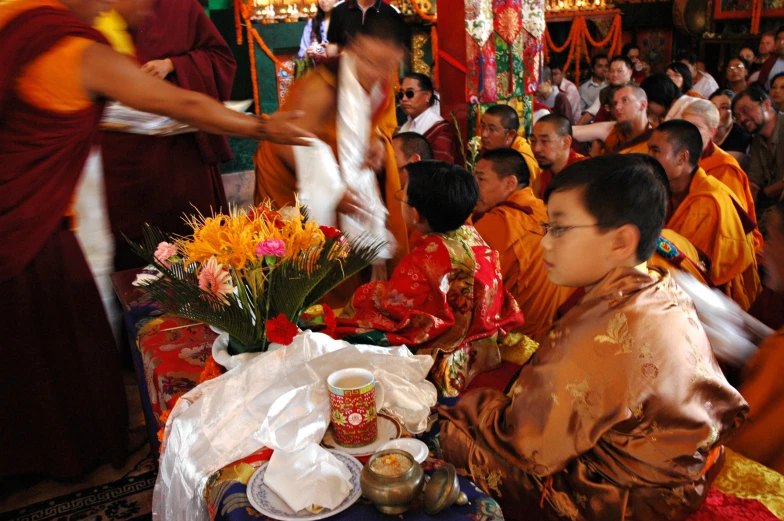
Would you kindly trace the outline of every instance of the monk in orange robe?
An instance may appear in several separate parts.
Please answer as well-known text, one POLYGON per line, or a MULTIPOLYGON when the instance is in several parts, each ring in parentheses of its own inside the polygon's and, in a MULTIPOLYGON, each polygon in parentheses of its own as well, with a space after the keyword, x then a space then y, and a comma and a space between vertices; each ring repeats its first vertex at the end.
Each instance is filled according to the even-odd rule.
POLYGON ((670 229, 663 229, 658 241, 656 250, 653 256, 648 262, 649 267, 660 267, 671 271, 676 269, 689 274, 706 286, 713 286, 710 277, 708 268, 710 261, 705 254, 700 251, 684 237, 670 229))
POLYGON ((492 388, 468 391, 454 407, 439 406, 441 454, 501 504, 505 518, 530 521, 565 519, 586 521, 684 519, 700 507, 723 464, 723 444, 736 430, 749 410, 744 400, 723 376, 690 298, 674 283, 666 271, 644 267, 656 245, 666 214, 667 193, 648 171, 659 166, 642 155, 614 155, 581 161, 562 171, 544 193, 550 222, 542 244, 549 281, 559 285, 585 288, 583 299, 555 324, 531 360, 521 371, 508 395, 492 388))
MULTIPOLYGON (((393 69, 399 65, 403 51, 397 35, 389 30, 391 26, 382 19, 370 19, 346 48, 342 57, 326 60, 313 71, 293 84, 282 110, 302 110, 307 116, 304 127, 330 148, 340 168, 344 168, 339 127, 339 85, 343 88, 342 74, 351 75, 358 82, 370 104, 370 122, 366 126, 370 134, 366 164, 375 170, 379 179, 380 196, 389 213, 386 225, 396 243, 390 268, 408 251, 406 226, 402 218, 399 202, 395 201, 394 194, 402 188, 391 142, 396 125, 394 94, 390 82, 393 69)), ((294 147, 263 142, 258 148, 254 158, 256 174, 255 199, 257 203, 270 198, 277 207, 293 204, 298 190, 298 175, 294 147)), ((350 185, 342 198, 338 196, 337 213, 349 215, 363 212, 363 203, 350 185)), ((343 284, 340 289, 345 292, 353 290, 343 284)), ((325 198, 336 194, 324 193, 325 198)))
POLYGON ((572 149, 572 125, 567 118, 554 114, 542 116, 533 127, 531 135, 531 144, 534 155, 541 172, 530 184, 536 197, 542 198, 545 190, 554 177, 566 167, 585 157, 572 149))
POLYGON ((648 143, 650 154, 662 164, 669 180, 672 193, 670 209, 666 226, 688 239, 694 246, 707 254, 711 262, 710 274, 712 282, 740 305, 744 310, 748 310, 761 290, 753 236, 754 224, 745 214, 728 188, 716 179, 707 175, 697 164, 702 152, 702 140, 698 129, 691 123, 681 120, 670 120, 657 127, 648 143))
POLYGON ((515 150, 502 148, 487 152, 478 162, 474 173, 479 185, 480 193, 474 220, 474 227, 491 248, 499 252, 504 287, 514 296, 525 318, 525 324, 516 330, 537 341, 543 338, 552 324, 556 312, 571 293, 572 289, 555 286, 547 278, 542 258, 543 254, 540 244, 543 234, 541 223, 547 220, 546 209, 543 202, 534 195, 530 186, 526 163, 515 150))
POLYGON ((520 126, 518 114, 511 106, 500 104, 490 106, 482 116, 480 123, 482 146, 482 153, 499 148, 512 148, 522 155, 528 167, 532 184, 538 176, 540 170, 528 140, 517 133, 520 126))
MULTIPOLYGON (((698 165, 709 175, 719 180, 732 191, 743 210, 753 222, 757 225, 755 202, 750 187, 748 177, 742 169, 735 158, 714 144, 713 139, 717 131, 720 119, 718 109, 710 102, 706 100, 697 100, 685 108, 681 118, 690 122, 696 126, 700 132, 703 142, 703 152, 698 165)), ((752 233, 755 241, 755 249, 758 253, 762 251, 763 239, 761 232, 756 226, 752 233)))
MULTIPOLYGON (((784 327, 763 342, 757 353, 744 370, 740 392, 748 402, 750 407, 750 422, 741 429, 729 445, 732 449, 773 469, 784 474, 784 381, 781 376, 784 372, 784 327)), ((768 239, 765 250, 766 269, 766 286, 775 291, 784 291, 784 202, 778 202, 771 211, 767 226, 768 239)))
POLYGON ((613 96, 615 122, 604 122, 574 127, 573 132, 574 139, 580 142, 593 142, 597 140, 604 143, 604 147, 597 150, 591 149, 591 156, 619 153, 647 153, 647 142, 653 129, 648 121, 647 110, 648 105, 646 92, 634 85, 627 85, 616 90, 613 96))

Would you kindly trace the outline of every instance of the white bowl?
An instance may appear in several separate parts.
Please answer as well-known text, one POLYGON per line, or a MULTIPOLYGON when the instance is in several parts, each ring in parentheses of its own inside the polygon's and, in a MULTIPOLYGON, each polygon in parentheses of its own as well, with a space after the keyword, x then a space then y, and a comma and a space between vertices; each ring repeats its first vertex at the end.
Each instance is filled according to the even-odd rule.
POLYGON ((427 445, 423 442, 414 438, 399 438, 388 441, 379 447, 376 452, 389 449, 398 449, 409 453, 420 464, 425 461, 428 456, 429 452, 427 445))

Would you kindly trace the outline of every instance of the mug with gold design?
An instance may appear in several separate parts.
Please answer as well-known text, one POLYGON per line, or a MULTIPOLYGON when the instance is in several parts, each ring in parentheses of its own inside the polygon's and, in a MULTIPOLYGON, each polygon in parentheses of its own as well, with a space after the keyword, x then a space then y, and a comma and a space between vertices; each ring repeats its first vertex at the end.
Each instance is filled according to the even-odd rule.
POLYGON ((346 447, 360 447, 374 442, 378 434, 375 395, 375 381, 372 371, 360 368, 347 368, 332 373, 327 379, 330 403, 331 422, 335 441, 340 445, 346 447))

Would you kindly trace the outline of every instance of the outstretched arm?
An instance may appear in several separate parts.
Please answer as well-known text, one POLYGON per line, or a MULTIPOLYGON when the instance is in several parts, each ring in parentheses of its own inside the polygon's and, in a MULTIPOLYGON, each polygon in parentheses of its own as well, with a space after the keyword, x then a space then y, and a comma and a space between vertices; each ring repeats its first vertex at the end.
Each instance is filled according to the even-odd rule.
POLYGON ((86 49, 83 57, 82 82, 87 92, 96 97, 101 96, 119 101, 139 110, 168 116, 210 133, 254 138, 288 144, 304 144, 303 137, 314 137, 294 124, 303 114, 295 112, 276 113, 268 118, 256 118, 227 109, 223 104, 203 94, 178 88, 165 81, 143 73, 132 60, 117 53, 104 44, 94 43, 86 49))
POLYGON ((573 139, 579 142, 591 142, 595 140, 605 141, 614 127, 615 122, 603 122, 584 125, 577 125, 572 128, 573 134, 573 139))

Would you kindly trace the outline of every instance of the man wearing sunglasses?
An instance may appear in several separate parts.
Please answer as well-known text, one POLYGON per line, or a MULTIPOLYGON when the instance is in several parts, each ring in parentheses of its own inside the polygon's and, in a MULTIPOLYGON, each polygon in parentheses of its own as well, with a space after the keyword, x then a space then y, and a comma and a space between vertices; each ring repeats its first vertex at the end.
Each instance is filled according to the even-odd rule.
POLYGON ((415 132, 424 136, 433 150, 434 159, 462 166, 464 162, 457 137, 452 124, 444 120, 440 114, 437 96, 430 78, 426 75, 418 73, 409 73, 403 80, 399 94, 400 102, 400 107, 407 117, 407 121, 401 126, 400 132, 415 132))

